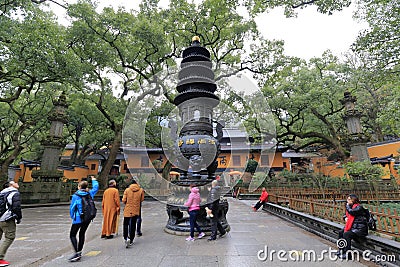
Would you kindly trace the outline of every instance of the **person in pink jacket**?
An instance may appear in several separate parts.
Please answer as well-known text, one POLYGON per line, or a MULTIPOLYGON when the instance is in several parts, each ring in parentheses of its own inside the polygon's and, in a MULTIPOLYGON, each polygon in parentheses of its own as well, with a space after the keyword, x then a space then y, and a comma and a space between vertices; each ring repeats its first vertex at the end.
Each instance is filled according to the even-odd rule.
POLYGON ((200 208, 201 196, 200 198, 199 188, 194 185, 190 185, 190 188, 191 192, 189 195, 188 200, 183 205, 188 207, 188 208, 190 224, 190 236, 185 240, 190 241, 194 241, 194 229, 195 227, 199 234, 198 237, 200 239, 205 236, 205 233, 201 231, 200 227, 199 226, 196 221, 198 212, 199 212, 200 208))

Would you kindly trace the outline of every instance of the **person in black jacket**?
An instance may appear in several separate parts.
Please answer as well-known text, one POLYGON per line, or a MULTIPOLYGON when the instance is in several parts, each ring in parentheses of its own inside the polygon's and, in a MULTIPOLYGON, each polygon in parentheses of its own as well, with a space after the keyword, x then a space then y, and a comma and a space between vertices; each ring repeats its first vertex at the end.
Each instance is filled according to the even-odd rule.
POLYGON ((340 250, 338 254, 340 258, 344 259, 348 258, 347 251, 351 250, 351 240, 358 237, 364 237, 368 235, 368 230, 367 219, 366 215, 368 211, 360 205, 360 200, 355 194, 351 194, 347 197, 346 210, 346 214, 344 217, 345 222, 345 226, 339 233, 339 241, 341 238, 343 242, 338 241, 338 247, 340 250))
POLYGON ((211 184, 211 186, 212 186, 207 199, 207 205, 211 212, 211 213, 215 216, 211 217, 212 222, 211 229, 211 235, 208 241, 216 240, 217 234, 217 229, 220 233, 220 237, 224 237, 226 234, 226 232, 219 220, 218 215, 219 211, 220 191, 220 187, 218 186, 218 182, 217 180, 213 180, 211 184))
POLYGON ((0 193, 0 194, 6 198, 7 202, 7 209, 5 213, 0 217, 0 239, 4 235, 4 239, 0 247, 0 266, 8 266, 10 263, 4 260, 5 255, 8 249, 13 242, 15 238, 16 234, 16 224, 20 223, 22 218, 20 194, 18 190, 19 186, 16 182, 12 181, 8 181, 3 187, 4 189, 0 193))

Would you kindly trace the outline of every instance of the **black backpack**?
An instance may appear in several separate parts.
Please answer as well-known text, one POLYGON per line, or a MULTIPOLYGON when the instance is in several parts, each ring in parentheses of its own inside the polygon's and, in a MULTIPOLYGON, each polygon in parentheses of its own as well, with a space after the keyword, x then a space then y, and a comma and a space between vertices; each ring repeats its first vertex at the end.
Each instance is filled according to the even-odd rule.
POLYGON ((10 193, 11 192, 6 192, 8 193, 0 193, 0 218, 9 208, 9 204, 7 200, 7 198, 10 193))
POLYGON ((84 223, 88 223, 92 221, 96 216, 97 210, 95 206, 95 204, 90 194, 84 195, 84 196, 76 194, 81 198, 82 202, 82 213, 80 214, 81 222, 84 223))
POLYGON ((366 211, 366 216, 365 216, 367 220, 368 229, 374 231, 376 231, 377 228, 376 223, 377 220, 375 219, 373 214, 367 209, 365 209, 366 211))

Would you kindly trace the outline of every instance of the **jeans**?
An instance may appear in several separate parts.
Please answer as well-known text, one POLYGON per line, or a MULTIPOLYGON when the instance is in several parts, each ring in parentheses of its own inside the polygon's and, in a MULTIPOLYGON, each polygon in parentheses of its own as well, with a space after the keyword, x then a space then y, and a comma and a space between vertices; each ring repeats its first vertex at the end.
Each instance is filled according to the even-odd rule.
POLYGON ((13 242, 15 238, 16 234, 16 224, 14 219, 4 222, 0 222, 0 240, 2 237, 4 232, 4 239, 0 247, 0 259, 4 259, 6 253, 8 249, 13 242))
POLYGON ((85 236, 86 230, 87 230, 90 223, 89 221, 88 223, 84 223, 72 224, 70 231, 70 239, 73 246, 75 250, 75 252, 78 252, 82 251, 84 244, 85 240, 85 236), (76 236, 78 232, 79 230, 79 244, 76 237, 76 236))
POLYGON ((129 235, 130 242, 133 242, 135 235, 136 226, 138 215, 131 217, 124 217, 123 226, 123 237, 126 241, 127 240, 129 235))
POLYGON ((198 210, 191 210, 193 211, 189 211, 190 230, 190 235, 193 239, 194 237, 194 229, 195 227, 199 234, 201 233, 201 230, 199 226, 196 221, 198 212, 198 210))

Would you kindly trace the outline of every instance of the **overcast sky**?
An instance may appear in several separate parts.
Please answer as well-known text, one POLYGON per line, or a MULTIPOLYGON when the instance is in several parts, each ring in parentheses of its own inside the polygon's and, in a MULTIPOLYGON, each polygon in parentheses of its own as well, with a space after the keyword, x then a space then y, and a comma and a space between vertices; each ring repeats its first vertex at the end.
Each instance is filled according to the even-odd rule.
MULTIPOLYGON (((361 24, 353 20, 352 16, 353 8, 347 8, 341 12, 336 12, 330 16, 318 13, 314 7, 308 7, 298 11, 298 18, 286 18, 283 13, 283 8, 278 8, 268 13, 260 15, 256 20, 260 31, 265 39, 277 39, 285 41, 285 54, 292 56, 296 56, 305 59, 309 59, 313 57, 320 57, 325 50, 330 49, 335 55, 339 56, 348 50, 350 46, 355 40, 360 30, 366 28, 366 24, 361 24)), ((138 8, 140 1, 136 0, 131 1, 125 0, 98 0, 100 7, 108 6, 112 6, 116 8, 123 5, 127 10, 138 8)), ((160 4, 166 8, 168 5, 168 0, 162 0, 160 4)), ((70 4, 76 0, 68 0, 70 4)))
POLYGON ((283 13, 283 8, 274 9, 272 12, 261 15, 257 18, 257 24, 264 37, 268 39, 281 39, 285 41, 285 53, 291 56, 297 56, 306 59, 313 57, 320 57, 325 50, 330 49, 336 55, 340 56, 341 53, 348 51, 349 47, 355 40, 359 31, 366 28, 366 24, 362 24, 355 21, 352 17, 353 9, 350 7, 341 12, 337 12, 330 16, 318 13, 314 7, 310 7, 298 11, 298 18, 286 18, 283 13))

